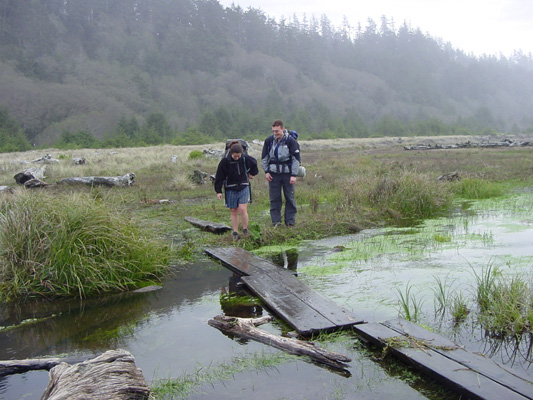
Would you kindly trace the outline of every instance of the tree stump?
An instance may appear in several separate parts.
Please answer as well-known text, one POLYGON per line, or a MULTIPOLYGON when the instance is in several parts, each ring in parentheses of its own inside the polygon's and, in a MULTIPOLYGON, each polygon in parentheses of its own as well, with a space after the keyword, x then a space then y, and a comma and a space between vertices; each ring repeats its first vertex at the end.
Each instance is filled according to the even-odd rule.
POLYGON ((73 365, 63 362, 54 367, 50 371, 50 382, 41 400, 84 400, 89 399, 140 400, 148 399, 150 391, 140 369, 136 367, 134 357, 128 352, 124 350, 110 350, 95 358, 73 365))
POLYGON ((32 180, 37 181, 42 181, 45 177, 45 173, 46 165, 39 168, 32 167, 16 174, 14 178, 17 184, 24 185, 28 181, 32 180))
POLYGON ((200 185, 207 183, 207 177, 210 175, 200 170, 195 170, 192 172, 194 173, 189 176, 189 179, 194 183, 200 185))

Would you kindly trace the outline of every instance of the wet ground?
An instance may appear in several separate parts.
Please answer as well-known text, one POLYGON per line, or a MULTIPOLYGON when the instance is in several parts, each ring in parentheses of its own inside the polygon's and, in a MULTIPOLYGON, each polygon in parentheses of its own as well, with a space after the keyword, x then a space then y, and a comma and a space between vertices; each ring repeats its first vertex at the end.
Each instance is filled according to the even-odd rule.
MULTIPOLYGON (((531 275, 533 263, 533 216, 529 215, 533 201, 529 193, 511 201, 494 203, 486 202, 458 210, 452 217, 429 221, 418 227, 365 231, 355 235, 305 243, 300 249, 272 248, 262 255, 287 268, 297 268, 299 279, 367 321, 381 321, 399 316, 399 292, 411 287, 411 293, 420 304, 420 321, 469 349, 489 354, 496 360, 533 375, 530 340, 509 343, 487 338, 472 317, 456 327, 448 316, 435 317, 433 291, 437 276, 454 290, 462 290, 471 297, 476 273, 488 265, 499 265, 505 273, 531 275)), ((228 292, 233 283, 232 272, 209 259, 175 270, 174 275, 163 283, 163 289, 154 292, 122 295, 85 302, 33 302, 0 309, 0 359, 18 359, 60 355, 77 361, 89 358, 112 348, 123 348, 131 352, 147 380, 178 377, 184 374, 202 374, 219 366, 236 367, 255 357, 268 359, 277 355, 279 351, 256 342, 242 342, 229 338, 207 324, 208 319, 225 312, 229 315, 238 312, 221 303, 221 293, 228 292)), ((452 398, 437 385, 419 380, 404 366, 381 362, 351 335, 344 335, 341 341, 329 340, 321 344, 328 349, 343 353, 353 359, 347 371, 333 371, 293 356, 270 366, 235 368, 235 373, 197 386, 188 399, 395 399, 452 398)), ((38 371, 0 378, 0 399, 39 399, 48 382, 48 372, 38 371)), ((275 322, 261 327, 277 334, 286 329, 282 324, 275 322)), ((269 311, 253 305, 246 310, 251 314, 264 315, 269 311)))

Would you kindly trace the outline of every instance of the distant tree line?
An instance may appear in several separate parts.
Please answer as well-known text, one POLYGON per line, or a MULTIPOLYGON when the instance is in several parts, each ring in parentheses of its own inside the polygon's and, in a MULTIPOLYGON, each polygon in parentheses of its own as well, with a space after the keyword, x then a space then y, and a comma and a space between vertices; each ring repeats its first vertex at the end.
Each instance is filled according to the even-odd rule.
POLYGON ((76 146, 138 146, 165 143, 188 144, 218 140, 237 135, 247 138, 264 137, 273 119, 281 118, 308 138, 431 135, 460 133, 523 132, 533 127, 533 62, 531 54, 471 56, 404 23, 399 25, 384 16, 378 23, 370 19, 353 27, 347 20, 339 27, 334 27, 325 15, 275 19, 256 9, 235 6, 224 8, 215 0, 5 0, 0 3, 0 59, 1 77, 0 106, 4 108, 2 119, 19 122, 18 128, 3 136, 0 149, 24 148, 26 144, 17 140, 20 131, 26 142, 39 145, 76 146))

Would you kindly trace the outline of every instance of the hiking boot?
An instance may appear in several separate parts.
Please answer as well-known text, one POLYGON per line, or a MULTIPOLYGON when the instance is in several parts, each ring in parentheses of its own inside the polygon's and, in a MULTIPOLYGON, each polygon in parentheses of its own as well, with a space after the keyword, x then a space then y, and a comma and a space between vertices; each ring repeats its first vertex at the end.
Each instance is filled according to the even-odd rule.
POLYGON ((238 241, 240 238, 238 232, 234 231, 233 230, 232 238, 233 236, 233 241, 238 241))
POLYGON ((248 229, 243 229, 243 237, 247 237, 249 233, 248 234, 248 229))

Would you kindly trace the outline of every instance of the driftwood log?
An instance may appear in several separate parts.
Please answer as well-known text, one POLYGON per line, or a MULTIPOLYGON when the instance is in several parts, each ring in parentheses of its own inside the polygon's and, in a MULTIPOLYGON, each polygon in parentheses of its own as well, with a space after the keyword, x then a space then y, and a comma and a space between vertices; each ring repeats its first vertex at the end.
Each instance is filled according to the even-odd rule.
POLYGON ((192 217, 185 217, 184 219, 188 222, 205 230, 213 233, 220 234, 231 230, 232 228, 224 224, 211 222, 202 220, 192 217))
POLYGON ((47 183, 44 182, 46 165, 41 166, 43 167, 37 168, 33 167, 18 173, 14 177, 17 184, 23 185, 28 188, 41 187, 47 186, 47 183))
POLYGON ((35 370, 49 370, 62 362, 65 362, 65 359, 59 358, 43 358, 41 359, 34 359, 14 360, 0 361, 0 377, 13 374, 17 374, 35 370))
POLYGON ((57 182, 59 184, 83 184, 91 186, 105 186, 109 187, 116 186, 130 186, 134 184, 135 178, 135 173, 128 173, 122 176, 112 177, 97 177, 93 176, 85 177, 77 177, 67 178, 57 182))
POLYGON ((136 367, 134 357, 128 352, 124 350, 111 350, 95 358, 73 365, 63 362, 54 367, 50 371, 50 382, 41 399, 46 400, 65 400, 106 399, 123 400, 148 399, 150 391, 140 369, 136 367))
POLYGON ((307 356, 313 360, 337 369, 343 369, 347 367, 346 362, 351 362, 350 358, 342 354, 328 351, 320 348, 313 343, 291 338, 282 337, 257 328, 260 325, 268 322, 273 318, 269 316, 254 319, 231 317, 219 315, 208 321, 209 325, 218 329, 224 333, 245 339, 249 339, 272 346, 291 354, 307 356))
POLYGON ((474 142, 468 141, 463 143, 451 144, 447 145, 439 144, 424 144, 410 145, 404 146, 404 150, 422 150, 445 149, 473 148, 477 148, 510 147, 521 147, 532 146, 533 143, 528 141, 522 142, 518 141, 514 141, 511 139, 505 138, 497 142, 474 142))

